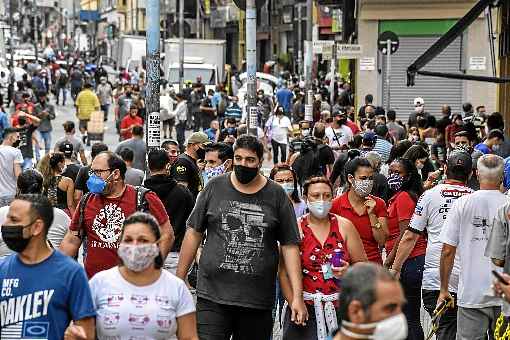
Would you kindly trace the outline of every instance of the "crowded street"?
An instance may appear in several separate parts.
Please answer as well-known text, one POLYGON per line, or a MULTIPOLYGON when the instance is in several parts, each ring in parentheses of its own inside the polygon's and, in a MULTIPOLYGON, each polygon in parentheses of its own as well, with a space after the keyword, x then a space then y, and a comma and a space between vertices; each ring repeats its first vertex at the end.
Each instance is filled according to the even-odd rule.
POLYGON ((0 0, 0 340, 457 340, 510 340, 510 0, 119 0, 0 0))

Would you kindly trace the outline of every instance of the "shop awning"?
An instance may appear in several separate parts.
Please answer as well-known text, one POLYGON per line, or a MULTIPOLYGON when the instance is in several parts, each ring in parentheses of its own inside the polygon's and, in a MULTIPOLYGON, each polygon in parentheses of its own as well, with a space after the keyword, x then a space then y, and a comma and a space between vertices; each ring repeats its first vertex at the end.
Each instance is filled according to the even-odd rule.
POLYGON ((497 0, 480 0, 476 5, 449 30, 410 65, 407 70, 407 86, 414 86, 416 74, 427 76, 458 79, 499 83, 506 83, 510 82, 510 78, 493 77, 463 74, 459 73, 448 73, 428 71, 419 71, 437 56, 449 45, 465 31, 483 12, 488 7, 495 7, 501 4, 501 2, 497 0))

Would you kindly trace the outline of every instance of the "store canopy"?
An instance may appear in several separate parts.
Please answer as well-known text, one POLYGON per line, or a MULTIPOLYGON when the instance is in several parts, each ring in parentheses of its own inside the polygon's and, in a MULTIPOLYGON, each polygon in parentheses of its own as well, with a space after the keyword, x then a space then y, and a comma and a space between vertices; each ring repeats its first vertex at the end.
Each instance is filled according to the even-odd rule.
MULTIPOLYGON (((480 0, 476 5, 449 30, 410 65, 407 70, 407 86, 414 86, 416 74, 427 76, 478 81, 497 83, 506 83, 510 82, 510 78, 505 78, 485 76, 472 75, 457 73, 448 73, 428 71, 421 71, 426 65, 436 57, 448 46, 464 32, 489 6, 489 16, 492 8, 500 5, 502 1, 494 0, 480 0)), ((495 68, 494 49, 491 48, 493 63, 493 68, 495 68)), ((493 44, 492 39, 490 44, 493 44)))

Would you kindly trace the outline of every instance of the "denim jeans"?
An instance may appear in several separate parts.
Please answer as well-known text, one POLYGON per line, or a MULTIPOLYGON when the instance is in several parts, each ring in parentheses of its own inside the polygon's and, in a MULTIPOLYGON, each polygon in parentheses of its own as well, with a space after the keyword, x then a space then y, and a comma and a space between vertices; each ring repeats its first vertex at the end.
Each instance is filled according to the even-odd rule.
POLYGON ((108 114, 109 110, 110 104, 104 104, 106 105, 101 105, 100 107, 101 111, 105 112, 104 113, 104 121, 107 121, 108 114))
POLYGON ((63 94, 62 105, 66 106, 65 105, 66 101, 67 91, 66 87, 58 87, 57 85, 56 92, 56 101, 57 105, 59 104, 60 92, 61 90, 63 94))
POLYGON ((22 169, 25 170, 33 168, 33 158, 24 158, 22 166, 22 169))
POLYGON ((51 135, 52 133, 51 131, 45 132, 43 132, 39 131, 41 137, 44 142, 45 154, 46 154, 50 151, 51 147, 51 143, 52 139, 51 135))
POLYGON ((424 336, 423 329, 421 325, 420 311, 421 307, 421 289, 424 267, 425 255, 420 255, 405 261, 402 268, 400 280, 402 285, 407 302, 403 308, 403 312, 406 316, 409 330, 407 340, 423 340, 424 336))

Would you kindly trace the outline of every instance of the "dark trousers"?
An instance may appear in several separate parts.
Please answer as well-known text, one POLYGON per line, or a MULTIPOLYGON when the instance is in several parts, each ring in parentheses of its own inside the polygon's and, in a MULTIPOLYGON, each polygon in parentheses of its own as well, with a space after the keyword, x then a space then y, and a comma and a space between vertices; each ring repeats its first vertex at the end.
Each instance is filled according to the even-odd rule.
MULTIPOLYGON (((452 309, 447 309, 445 313, 441 317, 439 321, 438 329, 436 333, 436 340, 445 340, 456 339, 457 327, 457 297, 456 293, 450 292, 455 301, 455 307, 452 309)), ((432 318, 436 306, 437 300, 439 296, 439 290, 435 291, 423 289, 422 292, 422 296, 424 308, 432 318)))
POLYGON ((106 122, 107 120, 110 104, 105 104, 100 106, 101 111, 105 112, 104 113, 104 121, 106 122))
POLYGON ((290 320, 291 314, 290 308, 287 308, 282 328, 282 340, 295 340, 299 339, 306 340, 313 340, 317 339, 317 323, 315 315, 315 310, 313 306, 307 304, 308 316, 309 314, 308 320, 304 326, 296 324, 290 320))
POLYGON ((273 140, 271 140, 272 147, 273 151, 273 160, 274 164, 276 164, 280 161, 278 161, 279 151, 281 151, 281 161, 282 163, 286 162, 287 150, 287 144, 281 144, 273 140))
POLYGON ((423 274, 425 255, 421 255, 407 260, 404 263, 401 272, 401 276, 400 280, 402 285, 407 302, 403 308, 403 312, 406 316, 409 330, 407 340, 423 340, 424 336, 423 329, 421 325, 420 311, 421 307, 421 289, 423 274))
POLYGON ((184 149, 185 135, 186 123, 185 121, 181 121, 175 126, 176 130, 176 138, 180 148, 182 150, 184 149))
POLYGON ((197 300, 197 318, 198 336, 200 340, 265 340, 270 338, 272 331, 272 312, 270 308, 266 310, 219 304, 199 297, 197 300))

